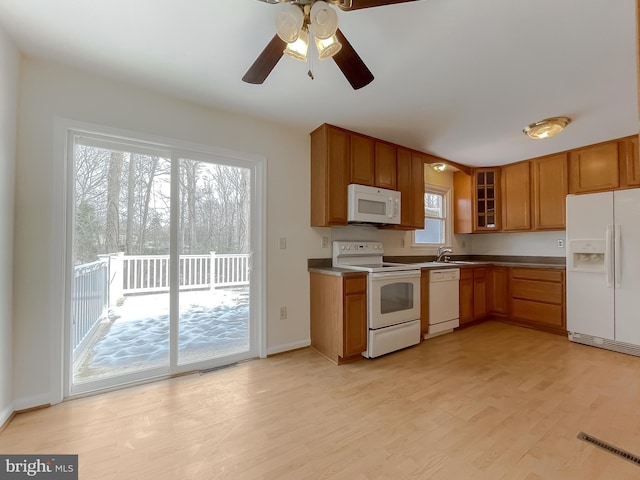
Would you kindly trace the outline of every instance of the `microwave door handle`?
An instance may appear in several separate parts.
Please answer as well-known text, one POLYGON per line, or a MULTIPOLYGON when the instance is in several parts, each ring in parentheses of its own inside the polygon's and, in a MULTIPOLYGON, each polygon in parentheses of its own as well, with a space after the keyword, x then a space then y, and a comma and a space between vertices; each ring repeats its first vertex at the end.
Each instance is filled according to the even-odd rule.
POLYGON ((393 218, 394 214, 393 199, 392 197, 389 197, 388 200, 387 217, 389 218, 393 218))

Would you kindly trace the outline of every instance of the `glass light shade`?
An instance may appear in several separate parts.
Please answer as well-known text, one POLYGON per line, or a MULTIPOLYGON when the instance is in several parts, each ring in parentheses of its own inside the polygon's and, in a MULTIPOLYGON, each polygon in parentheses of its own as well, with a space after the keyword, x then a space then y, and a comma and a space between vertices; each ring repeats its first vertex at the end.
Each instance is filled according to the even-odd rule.
POLYGON ((276 32, 283 41, 289 43, 295 42, 298 38, 303 26, 304 20, 304 13, 301 8, 293 4, 285 4, 276 17, 276 32))
POLYGON ((554 117, 546 119, 531 124, 522 130, 527 136, 533 139, 542 139, 551 137, 558 134, 571 122, 571 119, 567 117, 554 117))
POLYGON ((442 172, 446 169, 446 165, 443 163, 435 163, 437 164, 432 164, 431 166, 434 170, 438 172, 442 172))
POLYGON ((321 39, 316 36, 315 39, 316 46, 318 51, 319 57, 322 60, 330 58, 339 52, 342 48, 342 44, 338 41, 336 36, 332 34, 332 36, 326 39, 321 39))
POLYGON ((320 39, 328 39, 336 33, 338 25, 338 20, 337 13, 324 1, 320 0, 313 3, 311 8, 310 17, 314 35, 320 39))
POLYGON ((307 61, 308 41, 308 30, 302 29, 299 34, 298 38, 293 42, 288 43, 283 53, 297 60, 302 61, 307 61))

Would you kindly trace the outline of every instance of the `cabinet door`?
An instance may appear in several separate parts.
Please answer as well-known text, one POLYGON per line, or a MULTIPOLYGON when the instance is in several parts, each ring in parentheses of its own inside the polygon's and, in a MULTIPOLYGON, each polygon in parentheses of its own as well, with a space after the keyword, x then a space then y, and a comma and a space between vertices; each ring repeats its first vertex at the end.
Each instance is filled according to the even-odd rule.
POLYGON ((375 176, 374 185, 381 188, 396 190, 397 186, 397 171, 396 146, 385 142, 375 141, 375 176))
POLYGON ((424 268, 421 272, 421 290, 420 294, 421 308, 421 333, 424 337, 428 332, 429 324, 429 270, 424 268))
POLYGON ((473 269, 473 319, 478 320, 487 317, 487 269, 484 267, 477 267, 473 269))
POLYGON ((509 295, 509 271, 508 267, 502 267, 494 266, 489 271, 488 291, 487 294, 489 303, 488 308, 489 312, 501 315, 508 315, 509 295))
POLYGON ((474 231, 500 231, 500 168, 482 168, 473 170, 473 211, 474 231))
POLYGON ((311 133, 311 226, 324 226, 347 225, 347 188, 349 177, 349 133, 325 124, 311 133))
POLYGON ((473 268, 460 268, 459 295, 459 320, 461 326, 474 320, 474 293, 473 268))
POLYGON ((638 136, 634 135, 625 139, 621 142, 620 180, 623 187, 635 187, 640 186, 640 158, 638 150, 638 136))
POLYGON ((454 227, 454 233, 472 233, 473 229, 472 212, 472 177, 461 171, 456 171, 453 175, 454 227))
POLYGON ((612 141, 578 149, 571 151, 569 155, 569 193, 584 193, 619 189, 619 145, 617 141, 612 141))
POLYGON ((352 133, 350 135, 350 183, 354 183, 372 186, 374 185, 374 141, 372 138, 352 133))
POLYGON ((422 230, 425 226, 425 176, 424 172, 425 160, 423 156, 413 151, 411 158, 412 188, 412 194, 410 198, 412 205, 410 221, 410 226, 416 229, 422 230))
POLYGON ((345 358, 359 354, 367 349, 367 307, 366 284, 366 276, 359 277, 345 277, 344 282, 344 301, 343 334, 343 353, 342 357, 345 358))
POLYGON ((503 231, 522 231, 531 229, 531 205, 530 182, 530 163, 527 161, 503 166, 501 169, 501 192, 502 217, 501 219, 503 231))
POLYGON ((566 196, 568 192, 567 165, 567 153, 554 155, 531 160, 532 173, 533 205, 534 216, 533 223, 535 230, 565 230, 566 208, 566 196))

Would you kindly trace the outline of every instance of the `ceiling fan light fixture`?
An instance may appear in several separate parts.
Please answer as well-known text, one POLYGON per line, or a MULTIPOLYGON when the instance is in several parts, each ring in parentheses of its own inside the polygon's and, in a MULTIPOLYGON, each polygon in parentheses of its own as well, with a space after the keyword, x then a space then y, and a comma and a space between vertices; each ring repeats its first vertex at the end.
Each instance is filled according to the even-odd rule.
POLYGON ((313 3, 310 12, 310 17, 314 35, 320 39, 327 39, 335 35, 338 27, 338 19, 336 11, 330 7, 330 5, 324 1, 318 0, 313 3))
POLYGON ((301 8, 293 4, 285 4, 276 17, 276 31, 278 35, 284 42, 289 43, 295 42, 298 38, 303 27, 304 21, 304 12, 301 8))
POLYGON ((309 35, 307 28, 302 28, 297 39, 293 42, 289 42, 283 53, 297 60, 301 61, 306 62, 308 49, 309 35))
POLYGON ((531 124, 524 128, 523 131, 527 136, 533 139, 545 139, 556 135, 562 131, 572 120, 568 117, 552 117, 531 124))
POLYGON ((332 57, 340 51, 342 47, 342 45, 338 40, 335 34, 326 39, 323 39, 316 36, 315 41, 319 56, 320 60, 324 60, 332 57))

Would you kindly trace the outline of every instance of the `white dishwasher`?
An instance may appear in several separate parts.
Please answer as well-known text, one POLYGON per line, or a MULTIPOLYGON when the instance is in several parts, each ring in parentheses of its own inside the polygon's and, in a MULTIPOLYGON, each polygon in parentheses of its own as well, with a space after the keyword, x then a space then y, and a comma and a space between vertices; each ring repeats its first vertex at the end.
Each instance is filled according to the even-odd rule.
POLYGON ((425 339, 451 332, 455 328, 459 327, 459 287, 460 271, 457 267, 452 269, 430 270, 429 275, 429 331, 424 337, 425 339))

